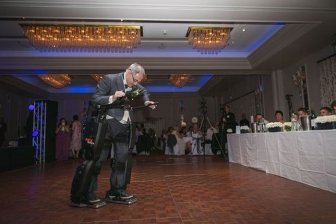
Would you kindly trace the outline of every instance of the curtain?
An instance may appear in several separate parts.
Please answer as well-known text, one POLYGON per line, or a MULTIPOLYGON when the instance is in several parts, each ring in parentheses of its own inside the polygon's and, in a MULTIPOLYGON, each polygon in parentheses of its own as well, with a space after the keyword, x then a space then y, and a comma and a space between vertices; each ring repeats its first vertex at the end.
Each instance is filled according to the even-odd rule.
POLYGON ((324 106, 330 106, 331 102, 336 99, 336 55, 333 56, 324 60, 319 63, 320 76, 321 90, 321 105, 324 106))

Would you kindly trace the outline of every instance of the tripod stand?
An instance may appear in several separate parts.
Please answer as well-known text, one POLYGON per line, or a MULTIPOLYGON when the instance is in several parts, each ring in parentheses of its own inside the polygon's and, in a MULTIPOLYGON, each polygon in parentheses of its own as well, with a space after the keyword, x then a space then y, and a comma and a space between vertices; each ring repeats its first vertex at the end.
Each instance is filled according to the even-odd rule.
MULTIPOLYGON (((210 143, 205 139, 206 133, 207 135, 207 131, 206 124, 210 125, 209 126, 209 127, 213 127, 208 117, 207 116, 203 116, 201 121, 200 128, 202 130, 203 136, 203 144, 202 142, 203 150, 203 155, 205 158, 205 147, 206 143, 210 143)), ((222 141, 219 140, 217 135, 215 134, 217 133, 213 133, 212 136, 212 140, 210 141, 213 154, 215 155, 217 154, 217 150, 214 150, 213 147, 218 146, 220 151, 221 151, 221 155, 225 156, 224 151, 222 144, 222 141)))
MULTIPOLYGON (((200 125, 200 127, 198 127, 202 130, 203 138, 203 144, 202 142, 203 150, 203 155, 205 158, 205 146, 207 142, 207 141, 205 138, 205 137, 207 133, 207 128, 206 124, 208 124, 211 128, 213 127, 208 117, 207 116, 207 110, 206 101, 203 99, 201 102, 201 109, 202 117, 200 125)), ((218 146, 220 151, 223 156, 225 155, 224 153, 222 141, 220 141, 215 133, 213 133, 212 136, 211 144, 212 152, 215 154, 217 154, 217 150, 214 150, 213 147, 218 146)))

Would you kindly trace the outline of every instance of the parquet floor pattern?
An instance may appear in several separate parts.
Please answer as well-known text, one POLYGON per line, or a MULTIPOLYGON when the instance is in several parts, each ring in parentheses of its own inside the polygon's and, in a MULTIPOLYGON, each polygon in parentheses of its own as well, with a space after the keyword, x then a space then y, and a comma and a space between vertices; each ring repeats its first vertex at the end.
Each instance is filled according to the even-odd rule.
MULTIPOLYGON (((101 209, 77 208, 69 207, 69 195, 71 183, 75 169, 80 162, 79 160, 58 161, 39 166, 28 167, 23 169, 0 173, 0 196, 1 208, 0 223, 49 224, 148 224, 155 223, 166 224, 179 223, 190 224, 194 223, 255 224, 332 224, 336 223, 336 194, 325 191, 246 167, 226 162, 222 158, 213 156, 205 157, 201 156, 197 157, 186 156, 176 157, 160 155, 153 155, 149 156, 134 156, 132 181, 127 190, 138 197, 138 201, 132 205, 109 204, 101 209)), ((100 175, 98 195, 103 197, 110 186, 108 182, 110 173, 109 162, 105 163, 100 175)))

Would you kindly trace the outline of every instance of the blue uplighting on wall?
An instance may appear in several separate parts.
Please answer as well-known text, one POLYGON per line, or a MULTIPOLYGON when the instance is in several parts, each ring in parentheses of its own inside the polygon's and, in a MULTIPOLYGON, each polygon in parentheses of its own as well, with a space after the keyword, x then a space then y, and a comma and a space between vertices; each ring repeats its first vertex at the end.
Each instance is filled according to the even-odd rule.
POLYGON ((181 88, 171 85, 172 86, 166 85, 146 85, 145 88, 146 88, 148 92, 152 93, 157 92, 167 92, 165 93, 172 92, 194 92, 198 91, 199 87, 200 86, 185 86, 181 88))
MULTIPOLYGON (((204 74, 197 76, 193 76, 193 80, 190 82, 185 86, 181 88, 177 87, 172 84, 167 84, 153 85, 144 83, 143 85, 147 90, 150 93, 164 93, 185 92, 196 92, 202 87, 211 79, 212 75, 213 74, 204 74)), ((50 91, 56 93, 75 93, 73 94, 80 93, 93 93, 97 90, 95 85, 84 85, 86 86, 78 85, 72 85, 59 89, 49 88, 50 91)))
POLYGON ((210 80, 212 76, 212 74, 203 74, 205 75, 198 76, 194 76, 195 80, 196 79, 194 83, 187 84, 187 85, 181 88, 174 86, 173 84, 169 85, 149 85, 145 84, 143 85, 147 90, 147 91, 151 93, 160 92, 170 93, 177 92, 196 92, 210 80))
POLYGON ((72 93, 94 93, 96 89, 96 86, 86 86, 72 85, 74 86, 70 86, 63 89, 66 91, 72 93))
POLYGON ((197 84, 201 87, 207 83, 212 77, 213 75, 209 73, 210 74, 204 74, 201 76, 200 77, 198 80, 197 84))
POLYGON ((41 75, 46 74, 49 72, 46 70, 39 69, 34 71, 35 73, 36 74, 41 75))
POLYGON ((263 33, 254 41, 246 47, 245 51, 251 52, 251 53, 260 46, 274 34, 280 30, 280 29, 286 24, 282 22, 278 22, 273 25, 269 26, 269 28, 263 33))

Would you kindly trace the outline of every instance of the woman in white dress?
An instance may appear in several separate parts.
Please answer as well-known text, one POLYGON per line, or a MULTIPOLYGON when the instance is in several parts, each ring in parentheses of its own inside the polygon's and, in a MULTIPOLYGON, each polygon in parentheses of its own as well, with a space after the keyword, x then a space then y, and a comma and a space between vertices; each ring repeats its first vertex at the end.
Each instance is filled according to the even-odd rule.
POLYGON ((194 124, 192 134, 191 132, 192 142, 192 155, 199 155, 203 154, 202 141, 202 134, 201 130, 197 127, 197 124, 194 124))
POLYGON ((177 155, 185 155, 186 145, 186 143, 184 139, 185 128, 183 127, 182 126, 179 130, 179 131, 176 132, 176 136, 177 142, 174 148, 174 154, 177 155))

